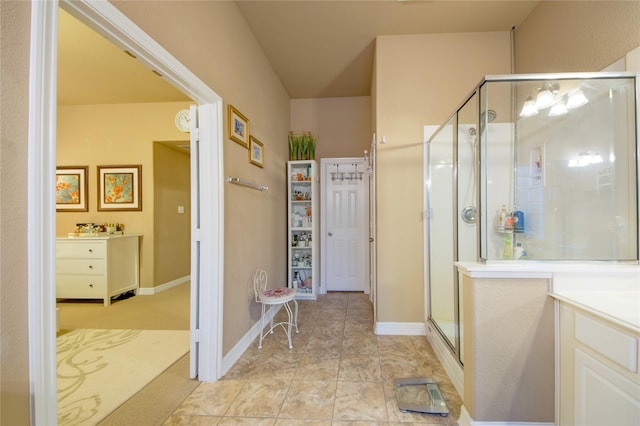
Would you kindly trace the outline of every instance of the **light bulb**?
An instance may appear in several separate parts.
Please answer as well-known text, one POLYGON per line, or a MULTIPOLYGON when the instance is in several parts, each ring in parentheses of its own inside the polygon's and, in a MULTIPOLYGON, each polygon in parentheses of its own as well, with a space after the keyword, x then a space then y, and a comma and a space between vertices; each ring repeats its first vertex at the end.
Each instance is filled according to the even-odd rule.
POLYGON ((568 112, 568 108, 564 102, 559 102, 552 106, 552 107, 549 112, 548 116, 558 116, 566 114, 568 112))
POLYGON ((530 95, 524 103, 520 115, 520 117, 527 117, 535 115, 538 113, 538 107, 537 109, 536 104, 533 100, 531 96, 530 95))
POLYGON ((567 108, 572 109, 580 107, 588 103, 588 100, 582 91, 582 90, 578 89, 570 94, 567 101, 567 108))

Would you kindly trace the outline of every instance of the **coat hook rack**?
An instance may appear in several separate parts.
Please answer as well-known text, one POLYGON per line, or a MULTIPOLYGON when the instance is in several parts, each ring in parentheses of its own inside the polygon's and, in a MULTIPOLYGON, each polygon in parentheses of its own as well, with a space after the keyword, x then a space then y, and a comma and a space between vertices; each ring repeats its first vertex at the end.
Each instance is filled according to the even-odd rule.
POLYGON ((237 177, 233 177, 229 176, 227 178, 227 182, 229 183, 243 186, 258 190, 259 191, 265 191, 269 189, 268 186, 259 185, 248 181, 246 181, 237 177))

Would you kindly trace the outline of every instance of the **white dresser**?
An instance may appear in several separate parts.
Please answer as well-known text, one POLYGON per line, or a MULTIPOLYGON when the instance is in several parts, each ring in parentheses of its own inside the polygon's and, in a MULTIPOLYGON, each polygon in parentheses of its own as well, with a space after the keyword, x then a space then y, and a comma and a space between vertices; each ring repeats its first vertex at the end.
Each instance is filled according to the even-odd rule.
POLYGON ((109 236, 56 238, 56 298, 61 299, 104 299, 104 306, 109 306, 113 297, 132 290, 137 293, 139 286, 139 235, 135 234, 109 236))

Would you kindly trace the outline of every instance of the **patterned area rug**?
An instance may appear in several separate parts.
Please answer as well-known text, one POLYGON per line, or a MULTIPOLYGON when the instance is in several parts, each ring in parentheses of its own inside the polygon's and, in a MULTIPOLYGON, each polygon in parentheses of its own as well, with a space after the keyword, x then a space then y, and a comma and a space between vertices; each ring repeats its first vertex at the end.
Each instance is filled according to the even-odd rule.
POLYGON ((189 331, 177 330, 124 330, 78 329, 57 338, 57 359, 58 425, 95 425, 189 351, 189 331))

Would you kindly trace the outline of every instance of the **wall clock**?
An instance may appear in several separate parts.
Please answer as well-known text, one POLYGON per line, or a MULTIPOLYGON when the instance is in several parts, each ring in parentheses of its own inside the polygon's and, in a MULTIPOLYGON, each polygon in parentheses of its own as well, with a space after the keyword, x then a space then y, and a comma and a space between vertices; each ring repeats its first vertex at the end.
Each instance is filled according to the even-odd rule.
POLYGON ((186 110, 181 110, 176 114, 175 119, 175 124, 178 129, 183 132, 190 132, 190 110, 184 109, 186 110))

